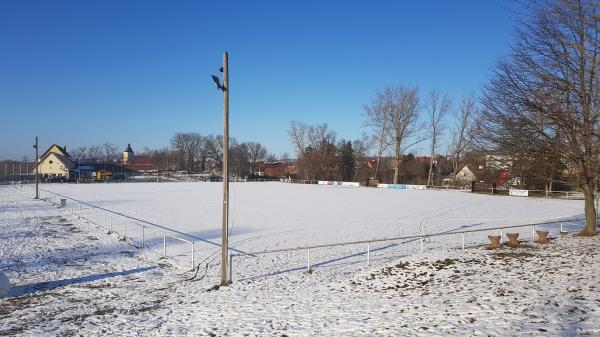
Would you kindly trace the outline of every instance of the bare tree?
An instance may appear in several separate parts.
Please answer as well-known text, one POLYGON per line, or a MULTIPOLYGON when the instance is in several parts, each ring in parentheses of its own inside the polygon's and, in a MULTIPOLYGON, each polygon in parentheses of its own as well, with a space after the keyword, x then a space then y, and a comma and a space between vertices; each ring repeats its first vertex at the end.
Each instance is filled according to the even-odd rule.
POLYGON ((193 172, 194 171, 197 155, 201 146, 202 146, 204 139, 200 134, 193 132, 188 133, 176 133, 171 140, 171 145, 174 150, 176 150, 179 155, 180 165, 181 168, 189 172, 193 172))
POLYGON ((287 131, 290 140, 295 149, 298 160, 297 163, 299 170, 303 173, 304 179, 308 179, 308 173, 303 160, 307 148, 306 146, 308 125, 302 122, 296 121, 291 121, 289 127, 287 131))
POLYGON ((434 160, 436 148, 438 140, 442 133, 444 128, 444 120, 446 116, 450 111, 452 107, 452 102, 446 94, 442 95, 440 91, 436 90, 430 91, 427 113, 429 128, 429 135, 431 142, 431 155, 430 159, 427 186, 431 186, 432 184, 434 160))
POLYGON ((372 139, 366 134, 364 132, 360 137, 352 141, 352 145, 356 161, 354 176, 356 180, 362 181, 370 176, 368 171, 367 173, 368 168, 366 164, 366 159, 373 145, 372 139))
POLYGON ((337 151, 336 142, 337 133, 330 129, 327 124, 310 125, 300 122, 292 121, 288 130, 289 137, 296 150, 298 156, 297 165, 305 179, 328 179, 333 176, 336 164, 335 157, 337 151))
POLYGON ((598 180, 600 149, 600 103, 599 86, 600 18, 597 5, 579 0, 548 0, 529 3, 527 14, 517 29, 517 40, 511 56, 500 60, 493 78, 485 88, 483 102, 486 109, 484 123, 485 130, 491 145, 497 148, 512 144, 521 152, 535 147, 559 152, 573 177, 573 184, 582 190, 585 198, 585 209, 586 224, 582 234, 593 235, 597 234, 597 214, 594 202, 598 180), (506 131, 521 136, 509 138, 520 140, 507 145, 496 135, 506 131))
POLYGON ((269 155, 268 153, 267 159, 266 157, 267 162, 272 163, 276 162, 278 159, 276 155, 277 154, 271 153, 269 155))
POLYGON ((223 151, 223 135, 212 136, 214 135, 209 135, 206 139, 207 152, 208 158, 212 160, 217 168, 221 169, 223 165, 222 157, 223 151))
POLYGON ((390 125, 386 139, 394 158, 394 170, 393 183, 397 185, 398 181, 399 170, 402 156, 406 150, 425 139, 424 137, 419 137, 419 133, 422 129, 418 124, 421 107, 419 102, 418 91, 418 87, 398 86, 396 87, 390 87, 386 88, 386 95, 389 95, 389 106, 386 110, 387 118, 389 121, 390 125))
POLYGON ((154 164, 156 164, 158 170, 172 170, 174 162, 170 159, 175 155, 173 150, 167 147, 159 149, 153 149, 145 147, 142 154, 151 158, 154 164))
POLYGON ((185 160, 186 159, 185 146, 185 137, 183 133, 177 133, 172 137, 171 142, 171 146, 174 151, 177 152, 179 161, 179 169, 183 169, 187 167, 185 160))
POLYGON ((387 150, 388 144, 387 140, 390 124, 389 120, 390 116, 389 112, 394 104, 394 87, 389 86, 376 93, 376 95, 372 100, 371 105, 366 105, 363 107, 365 120, 365 125, 371 128, 373 132, 373 141, 376 145, 376 154, 377 160, 373 176, 378 178, 382 155, 387 150))
POLYGON ((232 174, 238 177, 245 177, 250 171, 249 151, 247 143, 237 143, 236 139, 231 139, 230 150, 231 155, 229 160, 232 174))
POLYGON ((470 94, 462 97, 459 109, 453 113, 454 124, 450 131, 451 134, 449 148, 449 153, 452 163, 453 175, 457 174, 460 168, 462 157, 467 149, 471 146, 475 133, 476 124, 475 122, 478 115, 477 102, 475 95, 470 94))
POLYGON ((249 160, 252 167, 253 170, 258 162, 266 159, 268 153, 266 148, 261 144, 256 142, 250 142, 246 143, 248 151, 249 160))
POLYGON ((116 159, 117 149, 115 145, 110 143, 105 143, 101 145, 100 146, 105 163, 112 161, 115 157, 116 159))
POLYGON ((303 159, 308 163, 304 166, 309 168, 310 175, 310 179, 331 179, 333 178, 336 161, 335 157, 337 152, 336 141, 337 133, 329 128, 327 123, 309 126, 307 134, 308 148, 303 159))
POLYGON ((92 159, 96 161, 102 156, 102 150, 101 146, 97 145, 91 145, 87 150, 87 158, 92 159))
POLYGON ((71 157, 78 163, 79 163, 85 159, 86 159, 87 153, 87 148, 85 147, 79 147, 77 148, 71 152, 71 157))
POLYGON ((205 136, 201 136, 198 141, 197 151, 196 156, 197 161, 199 161, 199 171, 201 172, 205 172, 207 168, 207 162, 209 158, 209 137, 205 136))

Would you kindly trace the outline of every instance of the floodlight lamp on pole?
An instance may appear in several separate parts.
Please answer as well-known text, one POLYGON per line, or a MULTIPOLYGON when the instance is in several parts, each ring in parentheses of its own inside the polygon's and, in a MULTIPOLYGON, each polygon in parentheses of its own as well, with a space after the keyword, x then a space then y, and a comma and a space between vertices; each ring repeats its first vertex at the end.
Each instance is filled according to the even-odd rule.
POLYGON ((226 90, 225 86, 221 84, 219 77, 215 76, 216 75, 211 75, 214 82, 215 83, 218 90, 224 91, 226 90))

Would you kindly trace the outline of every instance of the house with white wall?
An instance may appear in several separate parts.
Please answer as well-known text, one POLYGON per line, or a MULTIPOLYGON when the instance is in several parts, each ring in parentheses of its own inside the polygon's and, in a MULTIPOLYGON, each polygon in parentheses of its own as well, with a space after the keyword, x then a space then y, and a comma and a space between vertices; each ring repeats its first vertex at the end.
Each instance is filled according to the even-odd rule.
POLYGON ((455 183, 461 185, 468 185, 472 182, 477 180, 476 176, 473 172, 468 166, 469 165, 465 165, 456 175, 454 178, 455 183))
POLYGON ((69 179, 70 171, 77 166, 75 162, 68 153, 65 147, 61 147, 53 143, 39 158, 38 165, 38 173, 42 179, 46 179, 56 177, 64 177, 65 179, 69 179))

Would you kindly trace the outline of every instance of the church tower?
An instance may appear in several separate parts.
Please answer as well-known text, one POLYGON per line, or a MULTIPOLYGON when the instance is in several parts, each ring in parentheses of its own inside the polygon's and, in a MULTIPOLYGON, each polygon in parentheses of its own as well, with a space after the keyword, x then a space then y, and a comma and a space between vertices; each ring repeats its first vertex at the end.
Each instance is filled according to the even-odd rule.
POLYGON ((132 164, 134 161, 134 152, 132 149, 130 144, 129 143, 127 147, 125 150, 122 154, 122 160, 123 164, 132 164))

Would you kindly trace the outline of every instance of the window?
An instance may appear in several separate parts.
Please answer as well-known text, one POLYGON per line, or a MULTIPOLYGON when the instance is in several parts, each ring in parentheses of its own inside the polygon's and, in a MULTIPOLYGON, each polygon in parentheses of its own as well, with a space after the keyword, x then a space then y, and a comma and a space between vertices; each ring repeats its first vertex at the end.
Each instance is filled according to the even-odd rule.
POLYGON ((51 160, 49 160, 49 164, 53 164, 53 161, 51 160))

